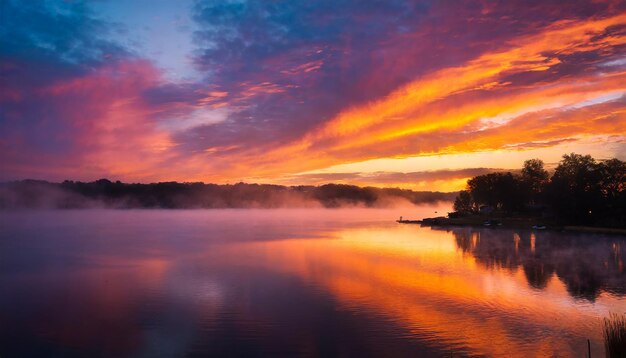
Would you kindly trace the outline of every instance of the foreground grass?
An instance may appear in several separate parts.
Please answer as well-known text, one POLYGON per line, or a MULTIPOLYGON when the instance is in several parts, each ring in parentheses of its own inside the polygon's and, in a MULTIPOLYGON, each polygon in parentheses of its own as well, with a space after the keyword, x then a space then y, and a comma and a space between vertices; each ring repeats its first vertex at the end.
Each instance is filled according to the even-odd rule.
POLYGON ((611 358, 618 357, 626 357, 626 316, 624 315, 611 314, 609 318, 605 318, 603 331, 606 356, 611 358))

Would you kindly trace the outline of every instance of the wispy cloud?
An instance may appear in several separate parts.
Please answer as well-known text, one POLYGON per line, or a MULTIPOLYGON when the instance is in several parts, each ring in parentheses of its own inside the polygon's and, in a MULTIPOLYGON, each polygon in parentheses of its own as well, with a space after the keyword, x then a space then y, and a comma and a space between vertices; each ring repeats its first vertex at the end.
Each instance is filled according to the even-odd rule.
MULTIPOLYGON (((499 49, 484 54, 464 65, 436 71, 396 90, 382 99, 347 109, 297 140, 264 153, 262 164, 255 158, 250 170, 260 175, 304 171, 345 162, 358 161, 372 158, 504 149, 533 142, 554 143, 579 136, 622 133, 625 123, 623 98, 595 105, 577 107, 572 105, 609 93, 625 89, 626 75, 621 71, 596 71, 594 67, 606 57, 619 51, 626 42, 626 36, 611 29, 626 22, 626 14, 609 18, 581 22, 568 21, 555 23, 539 33, 514 39, 499 49), (599 56, 596 61, 581 63, 577 69, 568 72, 561 69, 564 63, 575 64, 577 54, 595 52, 599 56), (496 127, 485 129, 481 124, 483 118, 497 116, 513 112, 517 114, 496 127), (507 84, 503 86, 483 86, 494 82, 507 84), (551 109, 536 111, 539 104, 551 109), (535 73, 541 73, 540 81, 533 77, 535 73)), ((237 170, 241 169, 245 164, 248 153, 242 153, 237 170)))
MULTIPOLYGON (((176 64, 187 55, 196 78, 177 79, 158 66, 163 60, 130 45, 118 23, 101 19, 88 3, 47 3, 41 6, 8 0, 0 26, 0 142, 2 171, 7 178, 27 177, 92 179, 105 175, 127 180, 178 180, 233 181, 244 178, 281 182, 334 180, 367 184, 441 183, 455 188, 481 164, 448 172, 409 167, 396 173, 382 173, 375 167, 354 173, 310 174, 340 165, 382 159, 500 151, 514 152, 575 146, 594 138, 617 143, 626 129, 626 4, 622 1, 544 1, 472 2, 388 1, 374 4, 350 0, 343 2, 196 1, 188 7, 194 25, 179 33, 191 36, 176 64)), ((115 20, 115 6, 106 13, 115 20)))
POLYGON ((472 177, 489 173, 503 171, 506 169, 488 168, 465 168, 461 169, 447 169, 413 172, 348 172, 318 173, 307 173, 290 176, 286 176, 277 180, 278 182, 288 185, 320 185, 328 183, 341 183, 365 186, 388 187, 397 187, 418 189, 439 190, 450 190, 450 183, 456 184, 462 182, 472 177))

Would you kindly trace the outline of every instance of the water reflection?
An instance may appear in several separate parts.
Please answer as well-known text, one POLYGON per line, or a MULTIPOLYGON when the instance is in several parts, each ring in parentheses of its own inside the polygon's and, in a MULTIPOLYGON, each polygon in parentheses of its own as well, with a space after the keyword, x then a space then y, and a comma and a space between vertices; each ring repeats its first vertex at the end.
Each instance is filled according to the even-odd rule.
POLYGON ((609 311, 626 312, 622 256, 625 238, 539 232, 455 228, 448 231, 394 224, 395 213, 327 211, 313 212, 250 211, 170 212, 153 211, 19 214, 1 222, 0 239, 0 350, 0 356, 85 357, 268 356, 440 356, 453 353, 457 356, 574 356, 585 349, 590 338, 594 357, 603 355, 600 324, 609 311))
POLYGON ((604 291, 619 295, 626 295, 626 275, 623 268, 624 237, 612 236, 566 233, 498 230, 463 228, 454 228, 449 231, 454 235, 456 243, 463 252, 472 254, 478 262, 488 268, 498 267, 514 270, 521 266, 529 284, 533 287, 539 289, 545 288, 554 275, 564 282, 569 293, 574 297, 593 301, 604 291))
MULTIPOLYGON (((529 356, 574 355, 585 348, 587 338, 592 339, 594 352, 601 352, 600 319, 609 310, 624 311, 626 306, 621 298, 595 295, 600 304, 592 306, 572 300, 560 282, 541 278, 535 281, 536 285, 545 287, 542 291, 530 288, 527 282, 529 274, 544 277, 549 270, 538 259, 522 261, 515 253, 514 241, 504 245, 496 244, 499 231, 467 233, 459 246, 467 252, 482 252, 480 258, 459 254, 457 239, 449 240, 449 234, 424 228, 387 228, 350 229, 334 233, 337 240, 321 244, 316 241, 290 241, 255 245, 256 262, 302 277, 332 292, 346 309, 362 312, 375 312, 392 320, 399 329, 405 329, 408 336, 437 346, 444 343, 445 347, 456 354, 503 356, 529 356), (523 272, 517 269, 524 266, 523 272)), ((535 257, 543 252, 542 238, 536 238, 535 257)), ((580 273, 575 277, 584 277, 577 265, 568 272, 580 273)), ((588 267, 583 262, 581 268, 588 267)))

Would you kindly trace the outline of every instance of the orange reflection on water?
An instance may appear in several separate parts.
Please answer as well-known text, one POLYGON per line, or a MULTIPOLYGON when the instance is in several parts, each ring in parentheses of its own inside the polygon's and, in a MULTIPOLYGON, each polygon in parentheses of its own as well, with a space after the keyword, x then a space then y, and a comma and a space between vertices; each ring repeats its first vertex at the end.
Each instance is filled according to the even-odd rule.
MULTIPOLYGON (((545 287, 540 290, 531 287, 523 269, 506 265, 490 263, 486 265, 457 245, 451 233, 412 226, 386 226, 347 229, 331 232, 331 240, 315 239, 288 240, 230 245, 221 257, 245 257, 247 262, 262 265, 264 269, 297 276, 306 282, 331 293, 345 309, 381 315, 390 321, 392 326, 399 327, 415 338, 450 347, 456 352, 497 356, 533 356, 574 355, 586 348, 586 339, 590 339, 595 355, 602 352, 601 320, 609 311, 620 312, 626 311, 626 305, 622 299, 603 293, 593 303, 580 301, 571 297, 562 281, 553 276, 548 277, 545 287)), ((539 239, 532 235, 530 242, 523 242, 519 234, 502 232, 509 237, 506 241, 516 253, 520 250, 536 252, 539 239)), ((481 243, 480 231, 469 235, 470 252, 481 243)))

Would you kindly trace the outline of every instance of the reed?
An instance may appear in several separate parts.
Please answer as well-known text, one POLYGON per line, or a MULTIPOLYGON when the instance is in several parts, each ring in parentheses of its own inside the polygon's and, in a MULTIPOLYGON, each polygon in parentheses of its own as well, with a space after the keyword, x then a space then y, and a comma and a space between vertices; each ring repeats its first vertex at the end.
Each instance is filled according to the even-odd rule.
POLYGON ((609 317, 604 319, 604 327, 603 331, 606 356, 611 358, 620 357, 626 357, 626 316, 612 313, 609 317))

